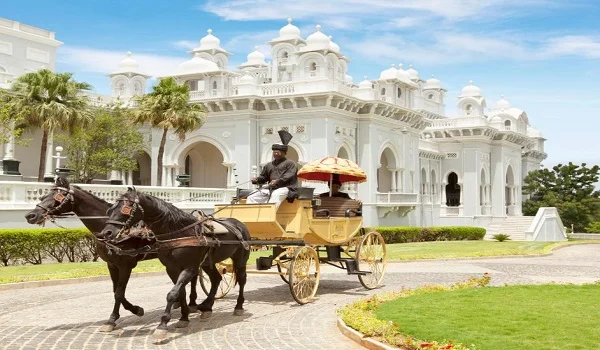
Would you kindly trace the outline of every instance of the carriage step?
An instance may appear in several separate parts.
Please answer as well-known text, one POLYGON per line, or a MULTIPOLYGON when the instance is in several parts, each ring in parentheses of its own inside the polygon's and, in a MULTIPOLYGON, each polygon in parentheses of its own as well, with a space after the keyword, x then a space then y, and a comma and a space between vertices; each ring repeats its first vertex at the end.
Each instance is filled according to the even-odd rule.
POLYGON ((358 270, 358 268, 354 259, 339 259, 339 261, 343 261, 345 262, 348 275, 366 275, 372 273, 369 271, 362 271, 358 270))

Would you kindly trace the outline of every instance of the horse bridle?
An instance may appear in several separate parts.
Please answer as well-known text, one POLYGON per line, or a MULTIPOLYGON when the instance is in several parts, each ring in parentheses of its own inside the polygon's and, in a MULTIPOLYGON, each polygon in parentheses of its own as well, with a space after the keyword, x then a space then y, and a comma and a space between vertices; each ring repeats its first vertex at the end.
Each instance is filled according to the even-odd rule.
POLYGON ((72 205, 74 204, 74 191, 70 187, 66 188, 58 186, 54 186, 50 189, 58 191, 53 195, 53 199, 59 203, 58 207, 48 208, 38 203, 36 206, 44 210, 43 217, 44 221, 49 220, 54 223, 54 217, 55 213, 68 203, 72 205))
POLYGON ((140 209, 143 218, 144 213, 144 209, 139 203, 139 198, 137 194, 133 200, 132 205, 129 204, 131 200, 127 197, 123 196, 116 201, 119 202, 124 202, 124 203, 120 210, 121 213, 128 216, 127 220, 124 222, 114 220, 110 220, 110 219, 105 222, 108 224, 113 224, 121 227, 121 228, 113 240, 113 241, 117 241, 125 232, 129 231, 132 227, 131 222, 134 218, 136 212, 140 209))

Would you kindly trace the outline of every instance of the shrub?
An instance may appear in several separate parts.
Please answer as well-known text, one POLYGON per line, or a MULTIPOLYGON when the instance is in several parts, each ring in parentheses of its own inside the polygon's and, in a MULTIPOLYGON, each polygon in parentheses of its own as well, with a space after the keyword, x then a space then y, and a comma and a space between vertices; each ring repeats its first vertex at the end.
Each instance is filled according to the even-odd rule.
POLYGON ((387 244, 416 242, 435 241, 477 240, 482 240, 486 233, 486 228, 463 226, 458 226, 420 227, 405 227, 399 226, 397 227, 369 227, 365 229, 368 231, 378 231, 383 237, 387 244))
POLYGON ((70 262, 87 260, 95 255, 95 251, 91 251, 87 245, 90 238, 93 240, 90 232, 86 229, 72 229, 42 228, 40 229, 4 229, 0 230, 0 259, 5 266, 16 263, 17 261, 22 260, 27 263, 36 264, 41 264, 45 258, 52 258, 58 262, 62 262, 66 256, 70 262))
POLYGON ((496 234, 492 236, 492 238, 499 242, 503 242, 509 240, 510 240, 510 236, 507 234, 496 234))
POLYGON ((590 233, 600 233, 600 222, 598 221, 594 221, 590 223, 585 228, 585 232, 590 233))

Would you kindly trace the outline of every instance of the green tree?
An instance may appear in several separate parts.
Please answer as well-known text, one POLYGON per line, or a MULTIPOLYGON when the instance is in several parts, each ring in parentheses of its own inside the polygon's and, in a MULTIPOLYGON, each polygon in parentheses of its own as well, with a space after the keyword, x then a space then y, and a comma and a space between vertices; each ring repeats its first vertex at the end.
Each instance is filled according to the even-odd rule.
POLYGON ((154 128, 160 129, 163 131, 158 151, 157 168, 157 183, 159 187, 162 182, 164 148, 168 132, 172 128, 181 141, 185 140, 186 133, 190 132, 199 128, 204 124, 206 113, 204 107, 198 104, 189 104, 189 89, 187 85, 183 84, 178 84, 174 78, 169 77, 159 80, 158 84, 153 87, 153 91, 148 94, 135 98, 139 105, 133 112, 134 122, 139 124, 148 123, 154 128))
POLYGON ((540 207, 556 207, 564 224, 568 227, 573 226, 575 231, 582 232, 589 223, 600 219, 600 192, 596 190, 595 185, 599 179, 600 166, 587 167, 585 162, 578 166, 570 162, 566 165, 559 164, 550 169, 541 169, 530 172, 524 180, 523 194, 530 196, 523 204, 523 215, 535 215, 540 207))
POLYGON ((21 126, 28 128, 42 128, 42 135, 38 176, 38 181, 42 181, 45 169, 47 144, 49 135, 55 131, 61 129, 71 132, 77 127, 87 124, 91 119, 91 114, 87 98, 80 93, 91 89, 91 85, 73 80, 72 73, 55 73, 45 68, 36 72, 28 73, 21 76, 15 81, 12 88, 13 96, 9 105, 17 120, 22 120, 21 126))
POLYGON ((14 126, 21 124, 21 121, 17 119, 12 110, 11 105, 12 100, 13 96, 8 91, 0 90, 0 144, 3 144, 9 142, 12 135, 16 139, 21 135, 22 129, 14 126))
POLYGON ((74 173, 75 182, 89 183, 100 174, 107 174, 113 170, 137 170, 136 158, 142 151, 144 147, 143 137, 127 118, 125 109, 118 107, 95 109, 93 121, 84 128, 78 128, 70 135, 61 137, 66 146, 67 165, 74 173))

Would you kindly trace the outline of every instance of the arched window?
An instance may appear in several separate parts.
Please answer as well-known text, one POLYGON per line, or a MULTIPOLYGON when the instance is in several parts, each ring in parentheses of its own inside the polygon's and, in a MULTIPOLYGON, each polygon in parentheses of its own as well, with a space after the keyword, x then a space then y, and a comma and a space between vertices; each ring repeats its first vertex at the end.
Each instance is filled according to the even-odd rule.
POLYGON ((312 62, 310 65, 310 71, 315 71, 317 70, 317 66, 316 62, 312 62))
POLYGON ((448 183, 445 188, 446 192, 446 206, 451 207, 456 207, 460 206, 460 186, 458 183, 458 177, 456 173, 452 172, 447 176, 448 183))
POLYGON ((397 88, 397 97, 401 97, 402 95, 402 93, 401 88, 397 88))
POLYGON ((465 110, 467 115, 470 115, 472 111, 472 106, 473 105, 470 104, 466 105, 465 110))
POLYGON ((288 59, 289 57, 288 52, 285 51, 283 52, 281 57, 285 59, 288 59))
POLYGON ((511 121, 509 120, 507 120, 504 122, 505 130, 510 130, 511 128, 511 121))
POLYGON ((384 96, 386 95, 386 90, 387 89, 383 88, 381 90, 381 95, 384 96))
POLYGON ((216 90, 218 86, 216 81, 213 81, 212 88, 214 90, 216 90))
POLYGON ((429 94, 428 97, 429 100, 431 100, 435 97, 434 96, 433 94, 429 94))

